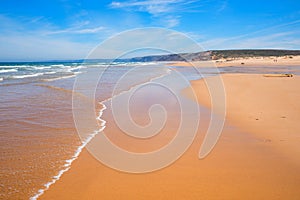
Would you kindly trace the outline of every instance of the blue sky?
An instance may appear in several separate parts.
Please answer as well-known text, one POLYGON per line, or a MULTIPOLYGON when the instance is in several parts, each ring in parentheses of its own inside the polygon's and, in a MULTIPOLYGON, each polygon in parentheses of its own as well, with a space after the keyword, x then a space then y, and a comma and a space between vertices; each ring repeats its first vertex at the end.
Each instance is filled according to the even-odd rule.
POLYGON ((93 48, 106 39, 122 31, 135 28, 152 27, 170 28, 184 33, 195 40, 206 49, 240 49, 255 48, 300 49, 300 3, 296 0, 278 1, 280 0, 264 1, 259 0, 249 1, 227 0, 132 0, 126 1, 112 0, 41 0, 2 0, 0 8, 0 61, 63 59, 75 59, 84 58, 93 48))

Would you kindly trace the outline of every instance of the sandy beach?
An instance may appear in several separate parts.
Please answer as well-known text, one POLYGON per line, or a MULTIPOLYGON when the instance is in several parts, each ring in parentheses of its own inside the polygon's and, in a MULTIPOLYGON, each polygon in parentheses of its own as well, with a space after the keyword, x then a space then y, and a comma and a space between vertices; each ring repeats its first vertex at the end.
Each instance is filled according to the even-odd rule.
MULTIPOLYGON (((286 77, 278 77, 259 74, 255 75, 243 74, 227 74, 222 76, 226 93, 227 107, 227 119, 241 129, 252 134, 266 142, 266 145, 276 149, 295 162, 300 166, 300 160, 298 155, 300 155, 300 147, 299 149, 300 140, 299 135, 300 127, 298 123, 300 119, 300 106, 298 102, 300 101, 300 91, 299 87, 300 81, 300 76, 286 77)), ((214 81, 215 77, 212 77, 205 80, 195 81, 192 82, 193 87, 199 98, 198 97, 200 103, 209 107, 211 106, 209 94, 206 85, 214 81)))
MULTIPOLYGON (((299 168, 300 164, 299 153, 299 127, 298 123, 300 118, 299 111, 300 92, 299 88, 300 80, 298 76, 288 77, 266 77, 261 74, 257 75, 241 74, 227 74, 222 76, 227 97, 227 120, 219 142, 209 156, 202 160, 197 157, 209 120, 209 114, 210 100, 204 80, 192 81, 192 88, 186 89, 183 94, 189 96, 193 89, 197 95, 199 104, 206 106, 201 111, 205 113, 203 117, 205 123, 199 128, 197 136, 194 142, 187 152, 178 160, 168 167, 155 172, 143 174, 131 174, 114 170, 100 163, 86 149, 73 164, 70 170, 63 175, 60 180, 42 195, 40 199, 298 199, 300 195, 299 187, 300 181, 299 168)), ((108 132, 113 135, 119 131, 108 114, 105 119, 109 125, 108 132)), ((167 140, 168 135, 160 135, 160 140, 153 143, 154 147, 159 146, 161 142, 167 140)), ((120 145, 129 143, 126 139, 115 137, 120 145)), ((165 131, 168 132, 172 131, 172 126, 168 126, 165 131)), ((213 77, 205 79, 207 82, 214 81, 213 77)))
POLYGON ((46 0, 35 1, 1 1, 0 10, 0 200, 189 200, 300 200, 300 1, 258 1, 217 0, 213 1, 197 0, 126 0, 92 1, 46 0))
POLYGON ((242 66, 246 66, 244 67, 251 66, 299 66, 300 64, 300 56, 288 56, 278 57, 273 56, 269 57, 259 57, 233 58, 221 59, 217 60, 207 61, 195 61, 188 63, 190 62, 174 62, 169 65, 176 66, 185 66, 206 67, 215 66, 219 67, 242 66))

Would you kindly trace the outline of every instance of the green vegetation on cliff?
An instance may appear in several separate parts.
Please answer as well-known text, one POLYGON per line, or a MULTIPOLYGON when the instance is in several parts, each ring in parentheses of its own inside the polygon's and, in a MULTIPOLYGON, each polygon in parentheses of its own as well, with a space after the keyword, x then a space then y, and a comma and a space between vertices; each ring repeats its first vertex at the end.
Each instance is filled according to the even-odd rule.
POLYGON ((135 62, 142 62, 165 61, 198 61, 213 60, 224 59, 233 58, 260 57, 269 57, 294 56, 300 55, 300 50, 273 50, 269 49, 267 50, 261 49, 257 50, 253 49, 255 50, 214 50, 195 53, 182 53, 178 54, 160 55, 138 57, 130 59, 130 61, 135 62))

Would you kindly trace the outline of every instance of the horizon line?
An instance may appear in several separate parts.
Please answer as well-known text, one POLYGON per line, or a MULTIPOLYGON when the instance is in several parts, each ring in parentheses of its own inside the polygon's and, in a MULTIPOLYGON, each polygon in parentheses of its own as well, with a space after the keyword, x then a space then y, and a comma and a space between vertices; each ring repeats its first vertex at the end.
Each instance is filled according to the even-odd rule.
MULTIPOLYGON (((116 60, 128 60, 136 58, 141 58, 146 57, 168 55, 177 55, 175 54, 148 54, 150 55, 139 56, 127 58, 120 59, 108 58, 95 58, 91 59, 79 58, 73 58, 67 59, 69 58, 61 59, 27 59, 29 60, 23 59, 19 59, 17 58, 13 60, 11 59, 5 59, 1 60, 0 58, 0 63, 24 63, 28 62, 29 63, 48 62, 78 62, 86 60, 105 60, 109 61, 116 60)), ((241 48, 239 49, 215 49, 207 50, 196 52, 186 52, 176 53, 179 54, 189 54, 205 52, 220 51, 299 51, 300 54, 300 49, 290 49, 270 48, 265 48, 267 49, 259 48, 244 48, 246 49, 241 48)))

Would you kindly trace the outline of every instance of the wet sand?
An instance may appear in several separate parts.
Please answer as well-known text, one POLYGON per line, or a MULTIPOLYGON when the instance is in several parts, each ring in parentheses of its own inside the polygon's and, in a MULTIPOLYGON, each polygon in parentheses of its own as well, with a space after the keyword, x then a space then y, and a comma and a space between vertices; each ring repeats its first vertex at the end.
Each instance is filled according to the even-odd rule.
MULTIPOLYGON (((99 74, 103 68, 101 67, 82 67, 83 73, 78 73, 76 77, 86 78, 79 87, 79 91, 73 91, 75 77, 69 78, 70 72, 61 73, 62 69, 67 70, 79 68, 76 63, 71 66, 67 63, 56 65, 52 63, 44 63, 40 66, 35 63, 32 68, 28 66, 29 73, 42 71, 45 67, 47 71, 51 69, 48 75, 42 76, 27 77, 20 72, 24 79, 8 79, 1 82, 0 91, 1 95, 0 104, 0 199, 35 199, 57 181, 64 172, 68 170, 70 166, 80 153, 85 144, 84 142, 91 138, 96 131, 103 127, 100 119, 96 127, 84 126, 81 130, 85 131, 80 140, 74 122, 73 114, 79 112, 85 113, 79 117, 85 121, 91 120, 95 121, 100 114, 101 105, 97 104, 98 112, 87 113, 87 110, 79 110, 87 108, 90 104, 92 108, 96 105, 85 95, 92 90, 90 85, 95 83, 93 77, 87 74, 99 74), (51 76, 53 81, 49 81, 51 76)), ((100 101, 108 98, 113 87, 122 74, 126 73, 131 67, 122 66, 122 71, 119 66, 115 66, 106 71, 109 75, 103 79, 105 86, 98 88, 102 98, 96 98, 100 101)), ((148 71, 144 71, 145 76, 155 77, 163 73, 167 72, 163 69, 153 68, 149 67, 148 71)), ((144 76, 139 76, 131 81, 143 82, 144 76)), ((123 84, 124 89, 131 88, 131 82, 127 84, 123 84)), ((12 67, 24 69, 23 63, 12 67)), ((136 77, 135 73, 131 76, 136 77)), ((95 78, 98 80, 99 76, 95 78)))
MULTIPOLYGON (((197 157, 209 122, 210 112, 207 108, 201 108, 201 124, 197 136, 192 145, 182 157, 170 166, 155 172, 142 174, 131 174, 114 170, 104 165, 93 157, 86 149, 73 164, 70 170, 64 174, 58 182, 42 195, 40 199, 298 199, 300 195, 299 186, 300 182, 299 165, 286 154, 279 151, 271 145, 273 141, 269 136, 273 135, 272 131, 277 127, 272 128, 267 138, 252 133, 252 129, 247 129, 248 118, 243 122, 234 119, 234 113, 237 109, 231 106, 239 102, 249 106, 251 116, 253 115, 255 124, 258 116, 261 120, 268 115, 254 116, 257 109, 251 109, 252 98, 248 99, 247 94, 243 99, 239 99, 242 93, 237 92, 235 96, 231 96, 236 101, 231 103, 229 98, 229 116, 219 141, 211 153, 205 158, 201 160, 197 157)), ((171 138, 176 126, 171 125, 179 120, 176 111, 168 119, 169 124, 153 141, 144 141, 138 145, 134 145, 130 139, 116 136, 122 133, 116 126, 108 108, 103 116, 107 122, 106 134, 110 135, 112 140, 123 148, 133 151, 150 151, 159 147, 171 138)), ((267 102, 268 93, 256 89, 259 83, 253 86, 241 83, 236 87, 246 87, 258 94, 249 94, 255 99, 253 103, 260 102, 267 102)), ((193 82, 193 88, 197 90, 197 94, 200 102, 209 107, 208 100, 202 97, 206 95, 203 80, 193 82)), ((293 77, 297 82, 288 84, 292 86, 290 104, 297 107, 297 98, 293 97, 298 81, 298 77, 293 77)), ((137 120, 142 124, 146 123, 148 119, 138 115, 144 112, 142 104, 135 109, 137 120)), ((297 111, 291 113, 284 113, 286 118, 276 118, 276 123, 282 120, 293 119, 298 116, 297 111)), ((261 75, 244 75, 243 80, 247 83, 260 79, 261 75)), ((286 82, 291 81, 280 78, 279 83, 271 78, 270 86, 279 86, 286 82)), ((296 125, 290 127, 289 131, 298 130, 296 125)), ((241 110, 244 115, 248 115, 248 110, 241 110)), ((274 110, 277 106, 276 102, 282 102, 278 99, 274 103, 274 110)), ((233 75, 225 75, 225 87, 227 82, 226 76, 230 77, 233 75)), ((269 126, 274 124, 271 117, 269 126)), ((272 88, 277 91, 283 88, 272 88)), ((228 90, 228 97, 232 94, 228 90)), ((241 77, 232 80, 238 81, 241 77)), ((266 124, 261 121, 262 127, 266 124)), ((289 122, 284 126, 290 126, 289 122)), ((284 107, 283 111, 288 112, 284 107)), ((297 155, 295 151, 293 156, 297 155)))
POLYGON ((2 86, 0 88, 1 97, 0 104, 0 150, 1 154, 0 159, 0 199, 28 199, 36 193, 40 188, 44 188, 44 184, 51 180, 51 177, 57 175, 58 171, 62 169, 66 160, 70 158, 80 143, 76 130, 73 124, 72 111, 72 91, 60 90, 54 87, 45 87, 45 85, 27 84, 20 85, 2 86))

